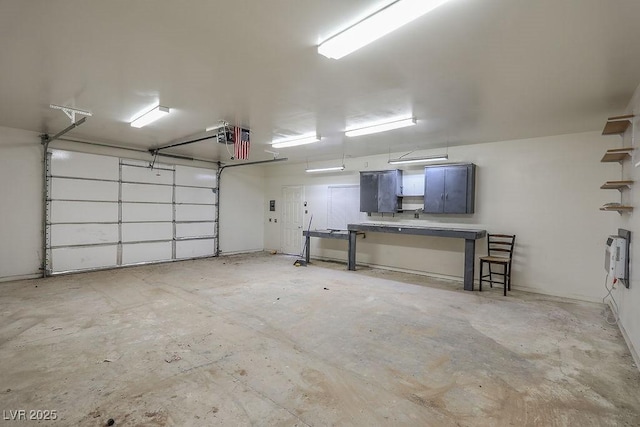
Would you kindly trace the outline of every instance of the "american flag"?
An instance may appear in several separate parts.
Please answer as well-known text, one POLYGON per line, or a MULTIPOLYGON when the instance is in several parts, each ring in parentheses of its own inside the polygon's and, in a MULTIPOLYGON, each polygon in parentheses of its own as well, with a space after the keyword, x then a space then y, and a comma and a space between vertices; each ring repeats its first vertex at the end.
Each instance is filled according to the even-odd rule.
POLYGON ((238 127, 234 127, 234 157, 239 160, 245 160, 249 158, 250 142, 250 134, 249 130, 238 127))

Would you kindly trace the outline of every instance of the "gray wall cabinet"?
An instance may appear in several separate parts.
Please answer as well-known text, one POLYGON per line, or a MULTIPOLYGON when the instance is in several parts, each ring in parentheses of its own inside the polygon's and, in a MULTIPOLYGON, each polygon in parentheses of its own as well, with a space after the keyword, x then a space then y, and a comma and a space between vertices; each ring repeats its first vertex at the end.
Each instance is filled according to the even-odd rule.
POLYGON ((424 213, 463 214, 474 213, 475 197, 475 172, 476 166, 473 164, 462 164, 458 165, 432 166, 425 167, 424 213))
POLYGON ((401 207, 402 187, 402 170, 386 170, 384 171, 372 171, 360 172, 360 212, 397 213, 401 207))

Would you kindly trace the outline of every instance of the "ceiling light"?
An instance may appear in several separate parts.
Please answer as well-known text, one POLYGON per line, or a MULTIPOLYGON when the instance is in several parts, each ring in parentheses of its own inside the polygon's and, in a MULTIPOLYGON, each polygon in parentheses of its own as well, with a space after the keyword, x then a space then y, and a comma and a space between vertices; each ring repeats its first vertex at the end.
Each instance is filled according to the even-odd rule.
POLYGON ((398 0, 385 7, 350 27, 319 44, 318 53, 329 58, 339 59, 361 48, 421 16, 443 4, 449 0, 398 0))
POLYGON ((381 122, 363 127, 354 129, 347 130, 344 134, 348 137, 351 137, 382 132, 395 129, 411 126, 416 124, 416 119, 413 117, 410 118, 396 119, 389 121, 381 122))
POLYGON ((131 126, 136 128, 140 128, 149 124, 170 113, 170 108, 158 105, 152 109, 140 115, 134 120, 131 122, 131 126))
POLYGON ((317 168, 306 169, 305 171, 308 173, 324 172, 335 171, 342 171, 346 168, 343 164, 342 166, 333 167, 317 168))
POLYGON ((308 144, 317 142, 321 139, 319 135, 311 134, 312 135, 299 136, 283 139, 273 142, 271 146, 274 148, 282 148, 308 144))
POLYGON ((440 161, 444 161, 448 160, 448 155, 446 154, 444 155, 431 156, 419 157, 403 157, 395 159, 391 159, 387 162, 390 164, 401 164, 416 163, 420 163, 440 161))

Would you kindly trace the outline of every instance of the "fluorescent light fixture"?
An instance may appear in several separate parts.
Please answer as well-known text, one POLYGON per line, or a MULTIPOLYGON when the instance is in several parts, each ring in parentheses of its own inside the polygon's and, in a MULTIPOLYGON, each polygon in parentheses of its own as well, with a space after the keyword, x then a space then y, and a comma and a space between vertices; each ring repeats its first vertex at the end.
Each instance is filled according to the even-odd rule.
POLYGON ((351 137, 382 132, 391 130, 416 125, 416 120, 414 116, 410 118, 396 119, 389 121, 372 124, 364 127, 353 129, 348 130, 344 133, 347 137, 351 137))
POLYGON ((276 148, 283 148, 290 147, 318 142, 321 138, 316 134, 308 134, 310 135, 299 136, 283 139, 276 141, 271 144, 271 147, 276 148))
POLYGON ((346 168, 343 164, 342 166, 333 167, 317 168, 306 169, 305 172, 310 173, 323 172, 338 171, 342 171, 346 168))
POLYGON ((149 124, 169 114, 170 108, 158 105, 150 110, 140 115, 134 120, 131 122, 131 126, 136 128, 140 128, 149 124))
POLYGON ((443 155, 432 156, 418 157, 403 157, 395 159, 391 159, 387 162, 390 164, 401 164, 416 163, 420 163, 440 161, 444 161, 448 160, 448 154, 443 155))
POLYGON ((357 50, 386 35, 443 4, 449 0, 397 0, 341 32, 324 41, 318 45, 318 53, 329 58, 339 59, 357 50))

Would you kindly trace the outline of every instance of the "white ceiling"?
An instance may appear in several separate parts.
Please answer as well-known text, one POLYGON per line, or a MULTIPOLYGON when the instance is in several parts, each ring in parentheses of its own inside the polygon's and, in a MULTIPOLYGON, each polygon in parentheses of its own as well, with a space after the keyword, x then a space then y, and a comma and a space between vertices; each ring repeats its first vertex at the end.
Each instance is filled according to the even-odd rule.
MULTIPOLYGON (((316 130, 324 138, 319 144, 276 150, 292 160, 325 160, 382 153, 597 130, 603 127, 606 117, 622 112, 640 80, 640 0, 453 0, 395 32, 342 59, 333 61, 317 54, 316 44, 390 0, 215 0, 138 0, 134 1, 38 0, 0 0, 0 125, 55 135, 71 123, 62 111, 49 109, 49 104, 62 104, 93 112, 86 123, 68 133, 67 137, 146 149, 204 135, 203 130, 223 119, 252 129, 251 161, 272 158, 265 150, 274 136, 301 134, 316 130), (342 134, 347 126, 405 113, 416 115, 419 125, 378 135, 347 138, 342 134), (174 110, 168 117, 140 130, 128 126, 133 115, 156 101, 174 110)), ((172 153, 228 162, 225 146, 211 140, 173 149, 172 153)))

